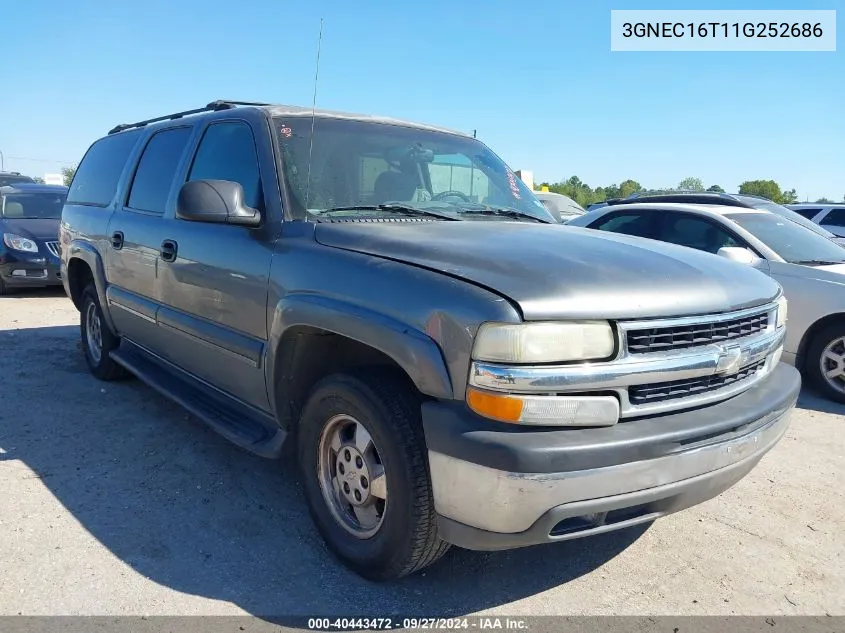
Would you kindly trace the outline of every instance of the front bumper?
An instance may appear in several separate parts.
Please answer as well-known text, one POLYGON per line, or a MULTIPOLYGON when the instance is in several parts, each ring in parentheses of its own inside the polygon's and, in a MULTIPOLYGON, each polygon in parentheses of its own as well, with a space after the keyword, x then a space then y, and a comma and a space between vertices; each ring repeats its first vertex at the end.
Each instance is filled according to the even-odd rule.
POLYGON ((800 374, 792 367, 781 363, 762 381, 746 392, 719 403, 685 412, 633 419, 608 428, 538 430, 489 422, 471 413, 463 405, 428 402, 422 407, 435 502, 442 539, 469 549, 496 550, 574 538, 605 532, 647 522, 714 497, 744 477, 784 434, 801 385, 800 374))
POLYGON ((5 255, 0 260, 0 276, 6 286, 19 288, 28 287, 40 287, 58 285, 62 284, 59 259, 39 253, 28 253, 7 251, 5 255))

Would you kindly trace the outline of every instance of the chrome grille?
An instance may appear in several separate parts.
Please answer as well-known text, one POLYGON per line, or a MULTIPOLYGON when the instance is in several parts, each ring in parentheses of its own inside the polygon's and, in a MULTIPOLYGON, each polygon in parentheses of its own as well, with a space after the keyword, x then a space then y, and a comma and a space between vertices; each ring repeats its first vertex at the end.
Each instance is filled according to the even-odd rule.
POLYGON ((697 378, 649 384, 636 385, 628 388, 629 401, 635 405, 647 404, 688 397, 729 386, 752 376, 764 367, 765 359, 742 368, 737 373, 730 375, 714 375, 697 378))
POLYGON ((45 243, 50 253, 56 257, 61 257, 61 252, 60 243, 57 241, 49 241, 45 243))
POLYGON ((769 312, 760 313, 724 321, 688 324, 666 327, 635 329, 627 331, 627 349, 630 354, 639 354, 697 347, 714 343, 721 343, 763 332, 767 329, 769 322, 769 312))

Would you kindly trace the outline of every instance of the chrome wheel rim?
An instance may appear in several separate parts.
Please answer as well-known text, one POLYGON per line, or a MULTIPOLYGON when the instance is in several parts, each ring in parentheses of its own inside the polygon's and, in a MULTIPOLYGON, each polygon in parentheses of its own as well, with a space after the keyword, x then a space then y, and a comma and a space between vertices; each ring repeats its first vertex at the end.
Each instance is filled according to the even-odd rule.
POLYGON ((366 428, 353 417, 346 415, 333 416, 325 425, 319 440, 318 452, 317 475, 326 504, 338 524, 355 537, 363 539, 369 538, 377 533, 383 522, 387 505, 387 483, 386 474, 377 448, 366 428))
POLYGON ((841 336, 831 341, 823 350, 820 359, 820 367, 822 375, 828 384, 833 388, 841 393, 845 393, 845 336, 841 336))
POLYGON ((95 364, 100 362, 102 354, 102 333, 100 317, 96 306, 93 302, 89 302, 86 311, 86 339, 88 352, 91 359, 95 364))

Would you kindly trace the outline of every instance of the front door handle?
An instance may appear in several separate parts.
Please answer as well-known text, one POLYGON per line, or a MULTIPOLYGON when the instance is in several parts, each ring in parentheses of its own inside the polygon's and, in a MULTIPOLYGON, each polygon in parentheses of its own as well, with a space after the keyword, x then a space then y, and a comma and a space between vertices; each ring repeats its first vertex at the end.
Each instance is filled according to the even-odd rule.
POLYGON ((123 247, 124 243, 124 234, 120 231, 115 231, 111 236, 111 245, 115 250, 119 250, 123 247))
POLYGON ((162 242, 160 249, 160 255, 162 260, 166 262, 172 262, 176 260, 178 247, 176 242, 173 240, 167 239, 162 242))

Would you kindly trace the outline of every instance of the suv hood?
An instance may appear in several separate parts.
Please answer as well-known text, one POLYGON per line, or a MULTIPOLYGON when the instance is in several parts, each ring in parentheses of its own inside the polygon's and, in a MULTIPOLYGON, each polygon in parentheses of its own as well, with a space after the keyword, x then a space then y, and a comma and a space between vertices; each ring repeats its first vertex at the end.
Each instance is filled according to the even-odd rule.
POLYGON ((463 279, 489 289, 519 305, 525 320, 569 318, 625 319, 692 315, 753 307, 775 299, 781 287, 768 276, 748 266, 696 250, 644 239, 568 226, 491 220, 454 222, 445 221, 390 223, 318 223, 315 228, 315 240, 325 245, 416 265, 463 279))
POLYGON ((57 241, 59 232, 60 223, 60 219, 40 218, 14 218, 0 217, 0 226, 3 232, 16 234, 26 238, 51 241, 57 241))

